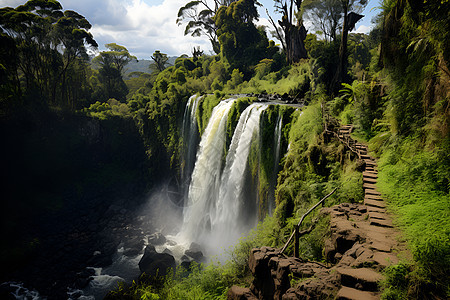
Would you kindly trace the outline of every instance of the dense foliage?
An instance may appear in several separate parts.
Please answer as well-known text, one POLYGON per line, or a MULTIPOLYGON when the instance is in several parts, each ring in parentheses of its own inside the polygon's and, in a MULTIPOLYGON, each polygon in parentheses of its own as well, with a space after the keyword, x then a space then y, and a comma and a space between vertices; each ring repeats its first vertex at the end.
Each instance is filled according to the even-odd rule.
POLYGON ((14 9, 9 7, 1 8, 0 13, 1 60, 2 78, 1 91, 3 106, 19 101, 36 102, 40 101, 46 104, 76 108, 88 92, 83 84, 86 79, 86 46, 98 46, 93 37, 88 31, 91 27, 90 23, 81 15, 73 11, 62 11, 62 7, 58 1, 30 1, 14 9))
MULTIPOLYGON (((42 169, 56 174, 55 164, 65 166, 91 182, 76 181, 78 190, 82 191, 94 183, 107 189, 120 180, 110 172, 121 172, 127 181, 148 180, 151 185, 167 178, 179 176, 182 167, 183 139, 181 129, 186 103, 192 94, 204 95, 199 102, 196 117, 199 133, 204 131, 214 107, 223 99, 239 93, 277 93, 308 104, 305 108, 269 106, 262 116, 262 147, 252 149, 249 164, 257 181, 261 223, 231 251, 229 263, 195 267, 189 275, 181 269, 171 276, 120 287, 109 296, 136 299, 215 299, 223 297, 231 284, 248 284, 247 259, 249 248, 264 245, 281 246, 302 214, 313 204, 335 187, 340 187, 328 204, 344 201, 361 202, 363 197, 358 163, 347 156, 343 146, 323 138, 321 102, 344 124, 355 124, 355 138, 368 143, 373 154, 379 158, 379 186, 405 235, 414 258, 387 269, 384 298, 388 299, 445 297, 450 295, 450 223, 450 162, 448 154, 450 150, 449 106, 450 96, 448 0, 432 1, 385 0, 373 30, 368 35, 349 33, 346 38, 339 34, 344 13, 339 1, 323 1, 323 6, 308 1, 296 8, 307 17, 318 15, 325 38, 303 32, 300 13, 296 26, 293 18, 284 20, 283 50, 279 50, 254 23, 258 16, 254 0, 240 0, 192 15, 185 33, 207 34, 219 55, 207 56, 198 52, 194 57, 180 56, 172 67, 167 65, 167 55, 155 49, 153 67, 146 72, 135 73, 123 80, 123 68, 133 57, 125 47, 112 43, 91 62, 86 50, 97 45, 88 31, 91 26, 84 17, 73 11, 64 11, 57 1, 32 0, 16 8, 0 8, 0 115, 4 132, 20 123, 19 130, 64 110, 70 117, 61 117, 57 123, 66 121, 62 132, 74 137, 67 139, 67 149, 56 144, 37 149, 34 157, 44 155, 49 166, 22 163, 24 169, 42 169), (100 124, 109 133, 111 149, 104 160, 92 160, 95 171, 83 173, 75 164, 63 160, 90 144, 89 135, 80 137, 66 126, 72 124, 74 116, 100 124), (136 161, 130 160, 126 165, 111 163, 112 159, 124 160, 120 126, 126 126, 125 132, 132 133, 136 151, 145 156, 140 175, 133 171, 136 161), (289 58, 286 34, 295 29, 304 46, 301 57, 289 58), (282 123, 281 146, 282 160, 278 166, 273 159, 273 133, 278 122, 282 123), (342 57, 339 49, 344 42, 347 54, 344 68, 337 63, 342 57), (338 69, 344 70, 338 92, 333 87, 338 69), (271 197, 276 199, 276 208, 271 217, 266 217, 271 197), (333 19, 323 19, 325 10, 331 10, 333 19), (35 121, 11 118, 19 114, 35 121)), ((323 239, 327 231, 327 220, 315 214, 307 218, 305 226, 316 224, 315 229, 301 241, 301 256, 322 261, 323 239)), ((244 97, 234 103, 227 122, 228 143, 241 113, 257 97, 244 97)), ((179 10, 180 23, 195 8, 205 3, 193 0, 179 10)), ((57 209, 61 202, 58 193, 53 199, 33 203, 46 209, 57 209)), ((42 130, 24 141, 25 148, 42 138, 50 138, 54 133, 42 130)), ((276 1, 282 11, 294 2, 276 1)), ((33 247, 33 239, 24 240, 33 247)), ((10 186, 21 186, 16 180, 10 186)), ((64 179, 59 189, 68 184, 64 179)))

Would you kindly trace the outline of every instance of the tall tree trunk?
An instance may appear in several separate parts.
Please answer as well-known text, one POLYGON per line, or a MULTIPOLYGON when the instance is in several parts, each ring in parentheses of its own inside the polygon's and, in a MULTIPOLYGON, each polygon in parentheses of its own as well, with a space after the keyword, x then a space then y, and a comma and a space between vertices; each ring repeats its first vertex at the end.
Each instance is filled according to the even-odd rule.
POLYGON ((307 53, 306 49, 304 45, 304 41, 306 37, 307 32, 303 24, 296 24, 298 26, 290 25, 289 32, 289 39, 286 40, 287 46, 287 60, 289 64, 298 62, 301 58, 307 58, 307 53))
MULTIPOLYGON (((303 58, 307 58, 307 52, 304 43, 307 33, 306 29, 300 21, 297 22, 297 26, 292 24, 293 6, 293 1, 291 1, 290 8, 288 12, 287 4, 284 4, 282 8, 284 14, 281 21, 278 21, 280 26, 283 28, 285 37, 286 53, 286 57, 288 64, 296 63, 303 58)), ((301 5, 301 1, 295 2, 299 8, 301 5)))
POLYGON ((349 31, 348 24, 348 4, 349 6, 348 0, 342 1, 343 5, 344 16, 342 34, 340 46, 339 51, 339 61, 337 69, 334 77, 331 83, 330 90, 334 92, 338 91, 342 82, 344 81, 345 75, 347 72, 347 51, 348 29, 349 31))

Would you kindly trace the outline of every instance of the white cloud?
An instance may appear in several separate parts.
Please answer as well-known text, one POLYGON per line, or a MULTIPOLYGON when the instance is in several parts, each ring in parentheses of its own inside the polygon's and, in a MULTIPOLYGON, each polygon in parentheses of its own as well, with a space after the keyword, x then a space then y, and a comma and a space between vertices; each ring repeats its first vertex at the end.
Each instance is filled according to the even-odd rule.
POLYGON ((367 34, 373 29, 373 25, 368 26, 364 25, 360 25, 354 32, 355 33, 362 33, 367 34))
POLYGON ((14 8, 25 3, 26 3, 26 1, 20 0, 3 0, 1 6, 2 7, 12 7, 14 8))
MULTIPOLYGON (((141 59, 149 59, 156 49, 171 56, 186 54, 190 55, 194 46, 200 46, 205 53, 209 53, 212 48, 209 40, 205 37, 198 37, 184 36, 184 26, 177 26, 176 21, 178 9, 186 4, 188 0, 166 0, 150 1, 158 4, 149 4, 143 0, 59 0, 64 10, 74 10, 81 14, 91 23, 92 27, 90 31, 99 45, 99 50, 104 50, 104 45, 108 43, 116 43, 124 46, 134 55, 141 59)), ((28 0, 2 0, 2 6, 16 7, 28 0)))
POLYGON ((190 54, 194 46, 200 45, 206 54, 211 48, 209 41, 204 37, 194 38, 190 36, 184 36, 184 27, 176 25, 176 20, 178 9, 185 4, 185 0, 164 0, 160 5, 150 5, 141 0, 135 0, 126 2, 115 0, 109 0, 108 10, 106 13, 111 17, 108 22, 97 22, 97 20, 103 20, 103 18, 95 19, 92 30, 94 37, 100 45, 112 42, 125 46, 131 53, 139 58, 149 59, 151 55, 155 50, 159 50, 171 56, 173 55, 190 54))

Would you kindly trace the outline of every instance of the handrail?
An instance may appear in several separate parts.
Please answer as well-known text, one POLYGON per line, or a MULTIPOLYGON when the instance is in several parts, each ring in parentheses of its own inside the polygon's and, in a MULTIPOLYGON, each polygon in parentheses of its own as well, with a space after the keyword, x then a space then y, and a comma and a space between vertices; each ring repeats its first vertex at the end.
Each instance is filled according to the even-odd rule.
MULTIPOLYGON (((352 138, 349 134, 346 134, 342 133, 343 138, 340 137, 340 128, 338 128, 336 133, 336 130, 329 130, 328 128, 328 124, 330 121, 330 119, 336 120, 326 112, 326 108, 324 103, 321 103, 322 114, 322 118, 324 121, 324 132, 334 134, 338 140, 339 140, 352 152, 358 156, 358 158, 361 158, 361 154, 356 147, 357 141, 352 138)), ((353 124, 352 127, 350 128, 353 128, 353 124)))
MULTIPOLYGON (((290 237, 284 246, 281 250, 280 253, 283 253, 286 249, 292 240, 292 239, 297 232, 297 239, 298 237, 298 230, 300 227, 306 216, 310 213, 318 206, 322 203, 336 191, 338 187, 336 187, 327 195, 323 198, 306 212, 301 218, 299 222, 295 227, 290 237)), ((294 253, 298 253, 298 239, 296 242, 296 249, 294 249, 294 253)))

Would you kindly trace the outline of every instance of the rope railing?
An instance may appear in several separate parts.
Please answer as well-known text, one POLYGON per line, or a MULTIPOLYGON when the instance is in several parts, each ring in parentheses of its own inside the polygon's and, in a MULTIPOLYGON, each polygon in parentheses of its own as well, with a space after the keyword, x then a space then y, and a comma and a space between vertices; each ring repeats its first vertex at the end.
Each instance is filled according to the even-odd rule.
MULTIPOLYGON (((302 223, 308 214, 309 214, 316 208, 321 204, 337 190, 337 187, 332 190, 332 191, 313 206, 304 214, 302 216, 298 224, 294 225, 294 229, 291 235, 288 240, 284 246, 281 250, 280 253, 284 252, 291 242, 293 238, 295 238, 294 249, 294 255, 295 257, 299 257, 299 238, 301 235, 299 231, 299 229, 302 223)), ((309 231, 305 232, 306 233, 309 231)))

